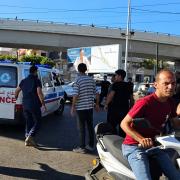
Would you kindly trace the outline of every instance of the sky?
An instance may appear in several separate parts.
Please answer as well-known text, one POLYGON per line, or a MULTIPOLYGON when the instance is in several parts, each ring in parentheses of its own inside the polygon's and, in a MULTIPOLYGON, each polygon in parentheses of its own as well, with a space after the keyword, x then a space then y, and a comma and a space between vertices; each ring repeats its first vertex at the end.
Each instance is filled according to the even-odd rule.
MULTIPOLYGON (((32 1, 24 0, 0 0, 0 18, 6 18, 34 20, 51 21, 59 23, 68 23, 75 24, 92 25, 99 27, 103 27, 122 28, 126 29, 127 19, 128 0, 62 0, 30 0, 32 1)), ((180 35, 180 0, 141 0, 131 0, 131 15, 130 28, 133 30, 164 33, 175 35, 180 35)))

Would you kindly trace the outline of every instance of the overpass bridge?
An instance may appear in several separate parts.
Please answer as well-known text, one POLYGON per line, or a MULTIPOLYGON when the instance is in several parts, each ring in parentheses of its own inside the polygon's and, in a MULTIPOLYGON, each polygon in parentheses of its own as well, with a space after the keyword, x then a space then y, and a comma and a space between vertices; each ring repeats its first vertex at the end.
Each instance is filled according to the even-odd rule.
MULTIPOLYGON (((107 27, 96 27, 84 25, 64 24, 59 24, 51 22, 45 22, 24 20, 14 19, 0 19, 0 47, 25 48, 47 50, 67 51, 67 48, 92 46, 114 44, 122 44, 123 54, 125 51, 125 40, 126 38, 124 29, 111 29, 107 27)), ((172 60, 176 60, 180 59, 180 36, 173 36, 169 34, 163 34, 148 32, 144 32, 134 31, 130 37, 130 45, 129 52, 131 56, 140 57, 156 57, 158 48, 158 54, 159 58, 163 59, 172 60)))

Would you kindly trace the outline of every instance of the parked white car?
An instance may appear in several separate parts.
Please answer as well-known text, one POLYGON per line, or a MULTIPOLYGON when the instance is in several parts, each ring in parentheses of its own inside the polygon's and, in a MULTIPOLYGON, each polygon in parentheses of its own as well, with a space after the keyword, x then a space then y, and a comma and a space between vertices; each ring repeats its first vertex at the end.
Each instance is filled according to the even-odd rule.
MULTIPOLYGON (((73 88, 74 82, 70 82, 70 83, 63 85, 62 86, 62 87, 64 91, 64 95, 65 103, 68 99, 68 101, 72 102, 72 99, 74 94, 72 93, 74 93, 73 88)), ((100 95, 101 91, 101 88, 97 83, 96 86, 96 93, 97 91, 100 95)))
POLYGON ((70 83, 62 85, 62 87, 64 91, 64 95, 65 103, 68 99, 68 101, 72 102, 73 94, 73 86, 74 82, 70 82, 70 83))
POLYGON ((150 84, 144 83, 138 83, 140 84, 135 84, 134 87, 134 92, 135 100, 136 100, 149 94, 148 91, 149 88, 153 86, 153 83, 148 83, 150 84))

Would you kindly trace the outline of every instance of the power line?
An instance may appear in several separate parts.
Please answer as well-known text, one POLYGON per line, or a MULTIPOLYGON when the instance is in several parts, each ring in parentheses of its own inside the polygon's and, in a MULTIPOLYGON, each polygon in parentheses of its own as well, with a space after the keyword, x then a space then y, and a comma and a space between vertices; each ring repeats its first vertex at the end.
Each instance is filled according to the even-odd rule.
MULTIPOLYGON (((59 13, 74 12, 80 12, 80 10, 52 10, 50 11, 37 11, 21 12, 3 12, 5 13, 1 12, 0 14, 38 14, 53 13, 59 13)), ((160 14, 164 14, 179 15, 180 13, 180 12, 176 12, 162 11, 151 10, 147 9, 131 8, 132 10, 139 11, 146 13, 148 12, 153 13, 160 14)), ((89 12, 87 13, 91 12, 94 13, 92 12, 101 13, 110 13, 125 14, 128 12, 124 11, 109 11, 99 10, 101 9, 97 10, 98 9, 94 10, 86 9, 87 10, 83 9, 85 10, 81 10, 81 12, 89 12)), ((134 11, 133 13, 135 13, 134 11)))
POLYGON ((180 13, 180 12, 174 12, 162 11, 158 11, 154 10, 144 9, 132 8, 133 10, 147 12, 155 13, 162 14, 168 14, 179 15, 180 13))
MULTIPOLYGON (((39 14, 54 13, 62 13, 71 12, 69 11, 46 11, 42 12, 6 12, 2 13, 2 11, 0 14, 39 14)), ((116 12, 112 11, 110 12, 109 10, 109 13, 123 14, 126 14, 128 12, 116 12)), ((103 11, 90 11, 86 13, 92 12, 93 13, 94 12, 99 13, 103 13, 105 12, 103 11)), ((104 13, 108 13, 107 11, 104 13)), ((78 11, 73 11, 76 12, 78 11)))
MULTIPOLYGON (((6 7, 15 8, 13 7, 17 8, 21 8, 25 9, 23 8, 31 9, 48 10, 52 11, 50 10, 55 11, 53 10, 58 11, 93 11, 96 10, 94 11, 98 10, 96 11, 101 10, 110 10, 127 8, 127 6, 123 6, 111 7, 95 8, 87 9, 59 9, 43 8, 34 7, 24 6, 18 6, 12 5, 0 4, 0 7, 6 7)), ((180 4, 180 2, 176 2, 172 3, 164 3, 148 4, 140 5, 130 6, 134 8, 137 7, 141 7, 154 6, 152 7, 157 6, 163 6, 172 5, 176 5, 180 4)))
POLYGON ((172 5, 176 5, 180 4, 180 2, 175 2, 173 3, 163 3, 151 4, 147 5, 149 4, 145 5, 141 5, 137 6, 139 5, 135 6, 130 6, 133 7, 141 7, 154 6, 152 7, 157 6, 164 6, 169 5, 167 6, 172 5))
MULTIPOLYGON (((109 11, 111 10, 115 10, 127 8, 128 7, 107 7, 101 8, 83 9, 57 9, 43 8, 29 7, 21 6, 17 6, 7 5, 1 4, 0 7, 9 7, 14 8, 14 7, 18 8, 22 8, 35 9, 35 10, 39 9, 44 10, 48 10, 46 11, 41 11, 43 12, 38 11, 38 12, 33 11, 29 12, 7 12, 3 13, 1 12, 0 14, 31 14, 35 13, 39 14, 48 13, 52 13, 63 12, 61 13, 70 12, 88 12, 109 13, 127 13, 126 11, 122 12, 118 11, 109 11)), ((151 4, 139 5, 131 6, 133 10, 137 11, 146 12, 156 13, 167 14, 180 14, 179 12, 167 12, 157 11, 146 9, 135 8, 138 7, 157 6, 155 7, 159 6, 176 5, 180 4, 180 2, 175 2, 173 3, 161 3, 151 4)))

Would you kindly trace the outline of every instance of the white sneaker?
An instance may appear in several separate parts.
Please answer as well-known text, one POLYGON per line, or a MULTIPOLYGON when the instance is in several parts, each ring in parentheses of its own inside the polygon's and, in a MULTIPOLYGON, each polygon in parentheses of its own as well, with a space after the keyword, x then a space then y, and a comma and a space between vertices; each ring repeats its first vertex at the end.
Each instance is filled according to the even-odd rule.
POLYGON ((76 147, 78 148, 74 148, 73 151, 74 152, 79 153, 83 153, 84 154, 85 153, 85 149, 84 149, 80 147, 76 147))
POLYGON ((86 147, 85 148, 90 151, 94 151, 94 147, 89 146, 91 145, 86 145, 86 147))
POLYGON ((29 136, 25 139, 25 146, 30 146, 37 147, 37 146, 36 142, 35 142, 33 137, 29 136))

